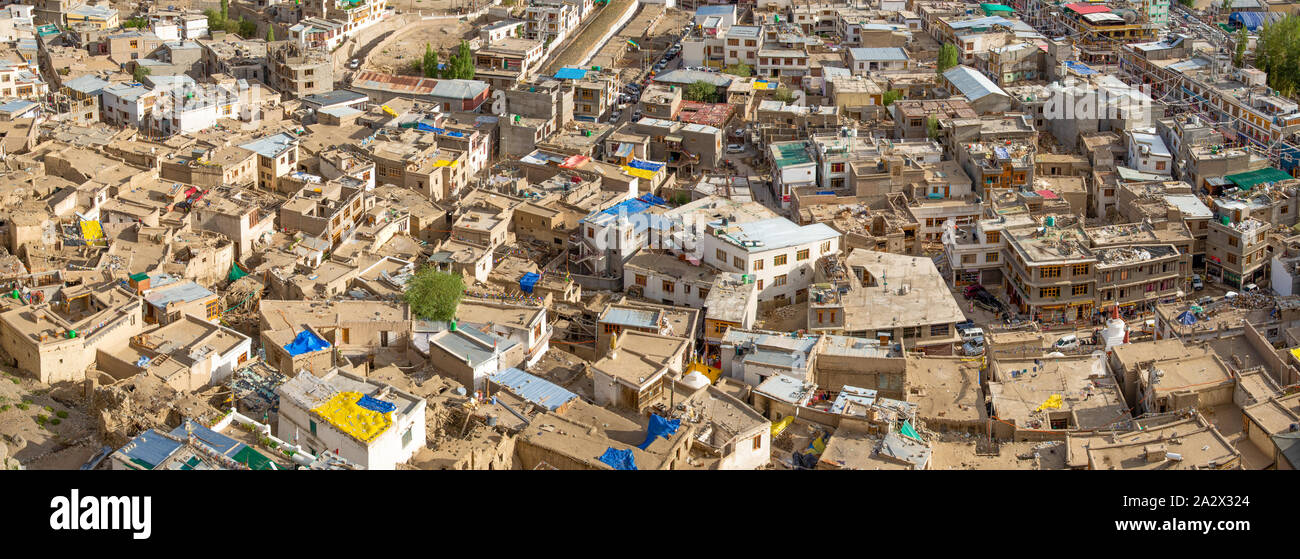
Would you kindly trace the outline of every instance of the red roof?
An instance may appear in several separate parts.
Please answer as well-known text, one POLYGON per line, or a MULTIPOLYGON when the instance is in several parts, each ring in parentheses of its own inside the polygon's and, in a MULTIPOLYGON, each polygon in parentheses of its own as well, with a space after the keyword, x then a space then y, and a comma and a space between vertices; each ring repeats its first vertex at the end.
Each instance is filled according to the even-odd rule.
POLYGON ((1107 6, 1095 4, 1083 3, 1066 4, 1065 7, 1079 14, 1087 14, 1108 12, 1112 11, 1107 6))
POLYGON ((1042 189, 1035 192, 1045 199, 1057 199, 1059 198, 1055 192, 1046 189, 1042 189))

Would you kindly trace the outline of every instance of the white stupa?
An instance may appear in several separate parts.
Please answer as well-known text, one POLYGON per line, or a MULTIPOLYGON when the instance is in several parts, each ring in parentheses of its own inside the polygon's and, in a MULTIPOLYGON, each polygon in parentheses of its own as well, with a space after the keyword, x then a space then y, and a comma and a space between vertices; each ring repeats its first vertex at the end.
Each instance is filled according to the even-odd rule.
POLYGON ((697 371, 692 371, 683 377, 682 383, 693 389, 697 389, 711 384, 709 378, 697 371))
POLYGON ((1114 306, 1111 318, 1107 320, 1106 325, 1102 332, 1102 336, 1104 341, 1104 349, 1108 352, 1114 347, 1128 343, 1128 331, 1126 323, 1119 315, 1118 306, 1114 306))

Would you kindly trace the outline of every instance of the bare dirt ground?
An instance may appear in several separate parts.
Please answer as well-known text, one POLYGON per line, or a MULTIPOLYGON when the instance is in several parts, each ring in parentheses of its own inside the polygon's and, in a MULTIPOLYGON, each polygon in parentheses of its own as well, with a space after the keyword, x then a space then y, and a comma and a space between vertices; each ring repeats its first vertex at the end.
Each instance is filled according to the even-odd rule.
POLYGON ((585 373, 585 361, 574 355, 553 346, 531 369, 532 374, 561 386, 587 400, 594 400, 594 384, 592 378, 585 373))
POLYGON ((421 60, 425 52, 426 44, 431 45, 435 51, 439 53, 439 61, 444 64, 462 41, 471 39, 478 34, 474 23, 450 19, 420 22, 399 31, 395 40, 389 41, 383 46, 371 51, 362 65, 362 69, 396 74, 415 75, 414 64, 421 60))
POLYGON ((761 313, 755 327, 759 329, 788 332, 807 329, 807 320, 808 304, 804 302, 780 307, 768 313, 761 313))
POLYGON ((584 29, 566 45, 562 51, 556 54, 544 68, 542 74, 552 73, 565 66, 577 65, 591 51, 593 46, 601 39, 618 20, 633 0, 613 0, 603 8, 598 8, 595 14, 590 17, 590 21, 584 29))
MULTIPOLYGON (((13 369, 0 366, 0 440, 8 446, 9 455, 31 469, 76 469, 100 448, 95 424, 77 402, 65 399, 61 401, 54 398, 50 387, 28 378, 19 377, 13 369), (26 444, 15 442, 20 439, 26 444)), ((73 392, 74 387, 56 393, 73 392)))
POLYGON ((402 13, 408 13, 419 12, 427 15, 436 14, 450 14, 472 12, 485 4, 485 0, 388 0, 387 5, 402 13))

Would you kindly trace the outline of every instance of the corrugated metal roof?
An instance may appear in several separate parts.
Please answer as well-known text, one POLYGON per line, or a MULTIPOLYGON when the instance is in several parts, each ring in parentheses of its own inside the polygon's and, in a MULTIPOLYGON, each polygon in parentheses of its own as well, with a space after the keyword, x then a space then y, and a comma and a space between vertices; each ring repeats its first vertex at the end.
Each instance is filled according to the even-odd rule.
POLYGON ((647 310, 618 308, 612 308, 599 321, 603 323, 644 328, 657 328, 658 324, 656 320, 657 316, 655 312, 647 310))
POLYGON ((959 65, 944 72, 944 76, 959 92, 970 100, 975 101, 991 94, 995 94, 1003 96, 1008 96, 1006 92, 1000 88, 979 71, 964 65, 959 65))
POLYGON ((169 304, 177 302, 189 302, 202 299, 214 295, 211 291, 194 282, 188 282, 188 283, 169 288, 160 292, 151 292, 146 296, 146 300, 152 305, 160 309, 164 308, 169 304))
POLYGON ((151 429, 142 432, 119 450, 128 460, 143 468, 152 469, 156 467, 168 458, 180 447, 181 443, 166 437, 156 430, 151 429))
POLYGON ((474 80, 467 80, 455 79, 453 80, 440 80, 433 86, 432 95, 436 97, 451 99, 474 99, 489 87, 485 82, 474 80))
POLYGON ((904 49, 896 47, 864 48, 851 48, 850 53, 851 57, 856 60, 875 61, 907 61, 908 57, 904 49))
MULTIPOLYGON (((191 426, 192 432, 200 442, 223 455, 229 456, 238 451, 244 444, 227 436, 212 430, 192 420, 187 419, 186 422, 191 426)), ((187 438, 186 424, 184 423, 171 431, 170 435, 182 438, 187 438)))
POLYGON ((285 133, 277 133, 240 146, 241 147, 265 157, 272 158, 276 157, 288 149, 296 142, 296 138, 285 133))
POLYGON ((513 367, 511 367, 490 376, 491 381, 506 388, 511 392, 527 401, 554 411, 564 404, 577 398, 576 394, 550 382, 513 367))

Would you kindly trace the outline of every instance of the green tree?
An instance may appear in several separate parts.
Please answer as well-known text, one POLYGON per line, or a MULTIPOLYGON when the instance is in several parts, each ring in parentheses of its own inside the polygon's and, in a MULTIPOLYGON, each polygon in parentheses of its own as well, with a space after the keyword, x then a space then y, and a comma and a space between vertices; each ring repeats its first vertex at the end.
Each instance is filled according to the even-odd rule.
POLYGON ((241 18, 237 25, 237 33, 245 39, 251 39, 257 34, 257 25, 255 21, 252 21, 241 18))
POLYGON ((129 19, 121 25, 125 28, 131 28, 142 29, 148 26, 148 20, 142 17, 135 17, 129 19))
POLYGON ((1268 85, 1286 97, 1296 92, 1296 84, 1300 82, 1300 16, 1288 15, 1284 20, 1265 26, 1257 32, 1254 66, 1267 73, 1268 85))
POLYGON ((229 0, 221 0, 220 5, 220 16, 221 20, 229 20, 229 0))
POLYGON ((1236 47, 1233 62, 1234 66, 1238 68, 1244 67, 1248 40, 1247 28, 1243 27, 1238 30, 1236 41, 1236 47))
POLYGON ((432 48, 430 44, 426 43, 426 51, 422 60, 422 72, 425 77, 434 78, 439 78, 438 65, 438 55, 432 48))
POLYGON ((887 90, 882 96, 882 106, 888 106, 894 102, 902 97, 902 92, 898 90, 887 90))
POLYGON ((939 135, 939 124, 938 117, 934 115, 929 115, 926 122, 927 130, 927 137, 933 140, 937 140, 939 135))
POLYGON ((467 41, 462 40, 462 42, 458 48, 457 56, 458 68, 456 77, 459 79, 473 80, 475 76, 474 60, 472 51, 467 41))
POLYGON ((274 42, 275 40, 274 28, 269 26, 266 38, 266 42, 274 42))
POLYGON ((457 308, 464 295, 465 285, 461 275, 442 272, 433 267, 425 267, 412 276, 407 282, 403 296, 404 301, 408 304, 413 315, 420 319, 444 321, 454 320, 457 308))
POLYGON ((149 68, 137 65, 133 71, 133 77, 134 81, 138 82, 142 82, 144 79, 144 77, 151 75, 151 71, 149 68))
POLYGON ((741 63, 737 63, 725 68, 723 72, 742 77, 749 77, 753 75, 753 69, 748 65, 741 63))
POLYGON ((958 52, 955 46, 950 43, 945 43, 939 52, 937 64, 937 72, 942 73, 958 64, 958 52))
POLYGON ((774 99, 786 103, 794 102, 794 94, 790 89, 780 85, 774 92, 774 99))
POLYGON ((683 97, 688 100, 711 103, 716 101, 717 90, 716 86, 707 82, 702 81, 696 81, 690 84, 683 93, 683 97))

